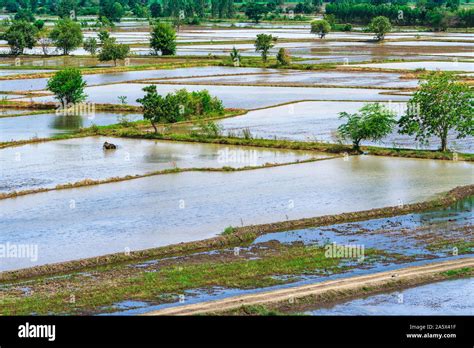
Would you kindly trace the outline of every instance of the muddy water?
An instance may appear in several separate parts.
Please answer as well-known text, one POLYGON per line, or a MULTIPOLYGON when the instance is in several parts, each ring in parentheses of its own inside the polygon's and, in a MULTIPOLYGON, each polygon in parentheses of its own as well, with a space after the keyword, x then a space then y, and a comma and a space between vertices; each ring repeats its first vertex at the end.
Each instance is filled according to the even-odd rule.
POLYGON ((372 64, 354 65, 356 66, 376 68, 395 69, 421 69, 432 70, 455 71, 459 71, 474 72, 474 63, 466 62, 460 62, 456 60, 451 61, 443 62, 434 61, 424 62, 410 62, 376 63, 372 64))
MULTIPOLYGON (((19 140, 26 140, 34 138, 44 138, 66 133, 72 132, 76 130, 94 125, 102 126, 119 123, 123 119, 130 121, 134 121, 143 119, 142 114, 124 114, 100 112, 94 112, 93 114, 81 116, 79 115, 64 115, 52 113, 19 117, 9 117, 0 118, 0 142, 19 140)), ((15 114, 19 111, 12 110, 15 114)))
POLYGON ((334 159, 319 162, 237 173, 185 173, 157 176, 124 182, 38 194, 0 201, 0 243, 38 244, 39 257, 36 262, 26 259, 6 259, 0 267, 5 270, 99 255, 131 249, 135 250, 206 238, 220 233, 227 227, 262 223, 367 209, 424 200, 459 185, 472 184, 472 164, 438 161, 359 156, 348 160, 334 159))
MULTIPOLYGON (((166 94, 184 88, 190 91, 208 90, 210 94, 217 97, 222 100, 225 106, 231 108, 241 108, 250 109, 262 107, 266 107, 288 102, 303 100, 343 100, 366 101, 403 101, 408 99, 408 96, 379 94, 387 90, 346 88, 316 88, 294 87, 269 87, 247 86, 224 86, 202 85, 157 85, 157 90, 159 94, 166 94)), ((118 97, 122 95, 127 95, 127 103, 133 105, 137 105, 136 99, 141 97, 145 94, 142 90, 147 84, 118 84, 114 85, 90 87, 85 89, 86 94, 88 94, 88 101, 98 103, 119 103, 118 97)), ((34 99, 37 101, 51 101, 53 97, 39 97, 34 99)))
POLYGON ((55 72, 52 70, 39 70, 11 69, 0 69, 0 77, 7 76, 17 75, 22 74, 33 74, 40 73, 55 72))
MULTIPOLYGON (((359 72, 355 73, 345 72, 317 72, 295 72, 279 73, 260 75, 249 75, 221 77, 210 77, 192 78, 184 80, 190 83, 246 83, 271 84, 285 83, 309 85, 325 85, 348 86, 389 87, 393 88, 406 87, 410 88, 418 86, 418 80, 400 79, 401 74, 391 73, 373 73, 359 72)), ((184 81, 182 80, 172 80, 175 81, 184 81)))
POLYGON ((302 242, 306 245, 317 245, 322 246, 334 243, 338 245, 363 245, 365 249, 372 248, 390 253, 395 253, 405 255, 419 259, 423 259, 427 257, 448 257, 453 255, 453 249, 452 245, 456 245, 458 241, 474 241, 474 231, 472 210, 474 206, 474 195, 456 203, 449 207, 427 212, 410 214, 394 217, 368 220, 359 222, 338 224, 333 225, 280 232, 266 234, 256 239, 253 244, 263 243, 274 240, 287 244, 302 242), (430 248, 440 242, 446 243, 443 247, 430 248))
MULTIPOLYGON (((243 129, 249 129, 254 137, 270 139, 274 138, 291 140, 306 141, 338 142, 337 129, 344 121, 338 118, 340 112, 356 113, 365 103, 360 102, 302 102, 261 110, 252 111, 242 116, 222 120, 218 122, 223 128, 225 132, 229 132, 239 135, 243 129)), ((436 149, 440 148, 440 140, 432 137, 428 145, 421 145, 415 141, 413 136, 401 135, 396 128, 393 133, 378 142, 364 141, 363 145, 373 145, 404 148, 436 149)), ((452 133, 449 138, 450 148, 459 152, 474 153, 474 137, 469 137, 462 139, 456 139, 456 134, 452 133)), ((399 117, 405 113, 406 103, 386 103, 385 105, 399 117)))
MULTIPOLYGON (((133 71, 118 73, 96 74, 84 75, 83 78, 88 86, 95 85, 123 82, 135 80, 155 78, 184 77, 227 74, 252 73, 259 73, 267 71, 275 71, 266 69, 254 68, 215 67, 197 67, 193 68, 163 69, 155 70, 133 71)), ((48 78, 40 78, 36 79, 22 79, 3 81, 0 80, 0 90, 16 91, 37 90, 42 90, 46 88, 48 78)), ((128 95, 124 91, 121 95, 128 95)))
POLYGON ((238 147, 210 144, 178 143, 160 141, 97 137, 90 137, 19 146, 0 150, 0 192, 16 191, 41 187, 53 187, 59 184, 75 182, 85 179, 104 179, 112 177, 122 177, 128 175, 143 174, 154 171, 175 168, 207 167, 211 168, 254 166, 262 165, 266 163, 285 163, 314 158, 326 158, 328 155, 299 151, 278 150, 248 147, 238 147), (117 150, 105 151, 101 147, 106 140, 119 146, 117 150))
POLYGON ((416 287, 397 292, 394 292, 372 296, 339 304, 330 308, 326 308, 305 312, 305 314, 318 316, 325 315, 472 315, 474 311, 474 278, 462 279, 445 281, 416 287))

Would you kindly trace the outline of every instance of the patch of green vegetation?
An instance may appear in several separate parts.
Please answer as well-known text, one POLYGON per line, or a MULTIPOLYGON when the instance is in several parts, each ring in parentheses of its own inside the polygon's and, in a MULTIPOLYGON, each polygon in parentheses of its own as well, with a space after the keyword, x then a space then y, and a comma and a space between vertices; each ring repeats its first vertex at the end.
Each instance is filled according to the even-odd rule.
MULTIPOLYGON (((196 289, 204 289, 218 286, 229 288, 259 288, 284 283, 289 281, 276 276, 283 275, 320 274, 327 272, 336 273, 343 271, 348 267, 341 265, 341 259, 325 257, 325 248, 314 246, 298 246, 282 246, 278 253, 262 258, 249 260, 245 258, 221 261, 183 262, 161 267, 155 272, 138 271, 128 276, 119 277, 115 276, 111 279, 95 282, 93 286, 84 286, 80 276, 73 276, 67 279, 67 287, 54 293, 50 291, 35 291, 29 296, 3 296, 2 305, 0 311, 3 315, 18 315, 35 313, 39 315, 51 313, 60 314, 78 314, 102 312, 107 308, 111 309, 114 303, 129 299, 155 302, 165 294, 182 294, 185 290, 196 289), (75 301, 70 302, 71 294, 74 294, 75 301)), ((47 288, 48 279, 44 278, 35 281, 47 288)), ((380 254, 378 250, 366 250, 366 255, 375 255, 380 254)))
POLYGON ((230 226, 229 226, 225 228, 224 231, 220 234, 225 235, 229 235, 234 233, 235 231, 234 227, 230 226))
POLYGON ((474 247, 474 241, 460 241, 444 240, 440 240, 442 241, 437 241, 430 244, 426 247, 429 250, 434 252, 439 251, 450 251, 454 252, 456 249, 458 254, 467 254, 472 252, 474 247))
POLYGON ((455 277, 462 277, 469 276, 474 270, 474 268, 470 267, 464 267, 464 268, 446 271, 441 273, 442 275, 450 278, 455 277))

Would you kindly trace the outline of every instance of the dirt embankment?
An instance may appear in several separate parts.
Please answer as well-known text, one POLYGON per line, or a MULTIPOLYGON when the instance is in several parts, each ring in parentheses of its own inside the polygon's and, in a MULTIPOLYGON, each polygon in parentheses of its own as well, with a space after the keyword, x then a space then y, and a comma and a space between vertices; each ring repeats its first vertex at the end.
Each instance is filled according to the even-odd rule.
POLYGON ((396 289, 440 280, 448 277, 442 273, 462 269, 470 269, 471 275, 474 268, 474 258, 467 258, 420 266, 410 267, 393 271, 384 272, 367 275, 334 280, 308 285, 253 294, 237 296, 215 301, 194 304, 163 309, 148 313, 144 315, 192 315, 228 312, 244 306, 255 306, 262 305, 276 307, 280 305, 286 306, 294 304, 294 308, 301 308, 298 302, 315 303, 319 300, 328 296, 335 297, 339 295, 345 296, 358 294, 363 295, 382 290, 396 289))

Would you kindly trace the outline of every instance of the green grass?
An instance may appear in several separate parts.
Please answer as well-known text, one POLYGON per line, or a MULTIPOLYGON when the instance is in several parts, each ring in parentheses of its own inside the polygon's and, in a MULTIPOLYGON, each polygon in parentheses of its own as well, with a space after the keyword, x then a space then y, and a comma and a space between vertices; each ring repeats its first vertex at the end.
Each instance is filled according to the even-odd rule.
POLYGON ((445 272, 440 273, 444 276, 451 278, 464 277, 470 275, 474 270, 474 268, 469 267, 465 267, 463 268, 454 270, 450 270, 445 272))
MULTIPOLYGON (((279 275, 319 274, 326 271, 337 272, 343 271, 345 267, 340 265, 341 259, 326 258, 324 248, 308 246, 283 246, 278 253, 264 258, 250 260, 246 259, 228 260, 220 262, 183 263, 159 268, 156 272, 141 272, 136 276, 122 279, 118 277, 105 281, 95 283, 93 287, 81 287, 81 277, 72 276, 68 280, 69 284, 62 290, 51 296, 48 291, 42 292, 34 292, 31 296, 14 298, 4 296, 0 311, 3 315, 38 314, 79 314, 100 312, 117 302, 125 300, 134 300, 155 301, 160 297, 182 294, 185 290, 207 288, 218 286, 228 288, 256 288, 285 283, 289 280, 274 278, 279 275), (75 295, 76 303, 69 303, 71 293, 75 295)), ((381 253, 375 250, 366 250, 366 254, 375 256, 381 253)), ((46 279, 38 279, 37 283, 47 283, 46 279)))
POLYGON ((450 250, 454 251, 454 248, 458 248, 457 249, 458 254, 466 254, 471 253, 474 248, 474 241, 459 241, 455 242, 450 240, 441 240, 443 241, 439 241, 429 244, 426 248, 431 251, 448 251, 450 250))

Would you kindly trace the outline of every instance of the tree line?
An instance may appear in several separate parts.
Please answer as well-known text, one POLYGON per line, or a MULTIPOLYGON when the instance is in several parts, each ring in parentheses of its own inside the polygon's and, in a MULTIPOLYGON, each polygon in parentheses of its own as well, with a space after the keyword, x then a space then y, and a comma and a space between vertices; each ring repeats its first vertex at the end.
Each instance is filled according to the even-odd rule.
POLYGON ((373 17, 382 16, 389 18, 392 23, 400 26, 407 25, 423 25, 431 27, 437 30, 445 30, 449 27, 474 27, 474 9, 463 9, 459 8, 459 0, 449 0, 445 2, 433 2, 419 1, 415 7, 400 3, 363 2, 351 0, 332 2, 326 6, 326 14, 335 18, 338 22, 345 23, 351 23, 366 24, 370 22, 373 17))

